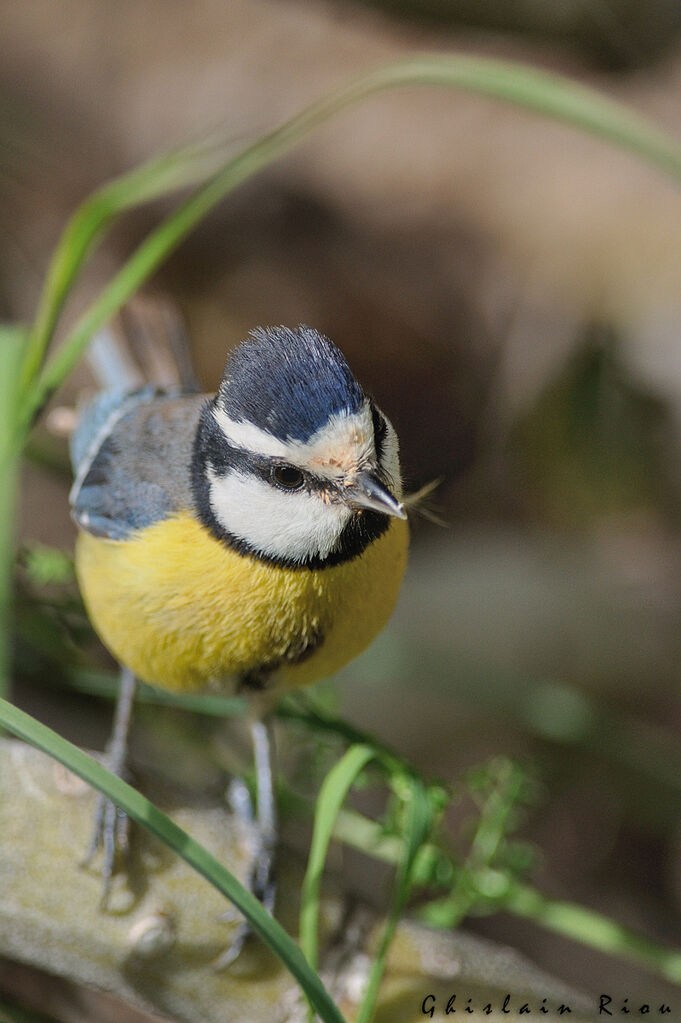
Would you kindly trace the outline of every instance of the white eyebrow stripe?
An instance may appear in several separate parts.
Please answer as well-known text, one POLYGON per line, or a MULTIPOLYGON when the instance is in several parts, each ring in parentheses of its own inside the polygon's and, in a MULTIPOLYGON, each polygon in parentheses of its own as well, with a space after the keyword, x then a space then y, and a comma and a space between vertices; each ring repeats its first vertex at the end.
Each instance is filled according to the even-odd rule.
POLYGON ((359 412, 350 414, 342 412, 332 415, 327 423, 305 442, 293 439, 282 441, 267 431, 245 420, 233 420, 223 409, 216 405, 213 410, 213 416, 230 445, 253 453, 282 459, 303 469, 311 469, 315 474, 329 478, 337 478, 345 470, 353 468, 372 457, 374 446, 373 422, 369 403, 365 402, 359 412))
POLYGON ((213 416, 230 445, 251 452, 273 457, 286 457, 290 446, 266 431, 246 420, 234 420, 219 406, 215 405, 213 409, 213 416))

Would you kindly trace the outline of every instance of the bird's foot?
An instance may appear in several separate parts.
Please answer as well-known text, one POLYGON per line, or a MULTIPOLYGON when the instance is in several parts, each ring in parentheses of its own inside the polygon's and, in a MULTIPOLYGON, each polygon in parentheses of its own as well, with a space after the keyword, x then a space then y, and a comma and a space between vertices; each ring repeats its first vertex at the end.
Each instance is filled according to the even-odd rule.
MULTIPOLYGON (((275 864, 276 844, 276 836, 271 828, 263 828, 261 822, 256 821, 249 792, 243 781, 235 778, 229 785, 228 798, 235 815, 248 823, 255 833, 255 843, 248 878, 248 889, 261 903, 268 913, 273 914, 276 896, 275 864)), ((213 968, 218 971, 226 969, 238 958, 245 944, 254 933, 248 920, 241 920, 228 947, 215 962, 213 968)), ((222 919, 230 922, 242 914, 233 908, 223 915, 222 919)))
MULTIPOLYGON (((129 857, 130 843, 130 821, 127 815, 101 793, 97 799, 92 837, 86 854, 80 866, 89 866, 101 848, 103 856, 101 874, 103 886, 100 906, 107 909, 112 879, 119 863, 126 863, 129 857)), ((104 761, 109 770, 119 778, 124 779, 126 774, 127 738, 131 720, 136 686, 135 675, 128 669, 122 666, 113 730, 104 761)))
POLYGON ((104 796, 100 794, 96 805, 93 830, 89 847, 80 865, 84 867, 90 866, 100 850, 102 851, 101 878, 102 884, 101 908, 107 909, 111 890, 112 879, 118 867, 126 865, 129 857, 130 847, 130 820, 124 812, 104 796))

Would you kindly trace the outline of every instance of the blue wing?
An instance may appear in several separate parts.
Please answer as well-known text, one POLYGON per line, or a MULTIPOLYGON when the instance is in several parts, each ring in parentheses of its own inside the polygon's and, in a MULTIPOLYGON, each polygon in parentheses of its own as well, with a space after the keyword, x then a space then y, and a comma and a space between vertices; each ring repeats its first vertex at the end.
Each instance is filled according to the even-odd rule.
POLYGON ((70 439, 70 455, 74 476, 78 476, 86 459, 91 461, 104 437, 110 430, 115 418, 128 407, 132 408, 137 404, 151 400, 157 392, 152 386, 133 393, 125 389, 109 389, 99 392, 81 411, 77 425, 70 439))
POLYGON ((200 409, 205 399, 201 396, 180 396, 178 391, 162 392, 151 386, 135 392, 102 391, 84 411, 71 440, 71 455, 75 477, 70 497, 73 517, 81 528, 95 535, 120 540, 181 508, 192 507, 190 468, 192 444, 200 409))

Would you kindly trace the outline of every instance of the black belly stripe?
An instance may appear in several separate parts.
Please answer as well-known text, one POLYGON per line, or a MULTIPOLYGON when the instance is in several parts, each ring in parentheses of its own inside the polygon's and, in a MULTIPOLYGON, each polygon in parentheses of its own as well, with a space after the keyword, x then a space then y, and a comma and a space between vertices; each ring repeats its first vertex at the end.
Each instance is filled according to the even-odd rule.
POLYGON ((321 647, 325 638, 324 634, 320 631, 313 631, 311 635, 299 644, 291 646, 284 656, 276 660, 269 661, 256 668, 245 672, 240 675, 237 685, 237 692, 264 692, 268 687, 269 678, 283 665, 292 665, 302 663, 321 647))
POLYGON ((237 684, 237 694, 244 692, 262 692, 266 690, 269 676, 273 669, 268 667, 268 668, 255 669, 244 673, 239 677, 237 684))

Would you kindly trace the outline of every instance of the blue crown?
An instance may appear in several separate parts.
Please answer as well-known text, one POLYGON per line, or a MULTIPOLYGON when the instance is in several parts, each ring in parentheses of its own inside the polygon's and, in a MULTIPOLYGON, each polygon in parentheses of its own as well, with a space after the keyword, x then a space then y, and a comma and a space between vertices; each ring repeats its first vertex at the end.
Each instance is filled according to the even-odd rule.
POLYGON ((295 328, 280 326, 255 329, 230 355, 218 393, 218 403, 232 419, 249 421, 279 438, 306 441, 335 414, 343 411, 354 413, 360 409, 365 399, 364 393, 352 373, 341 351, 326 337, 310 327, 302 325, 295 328))

